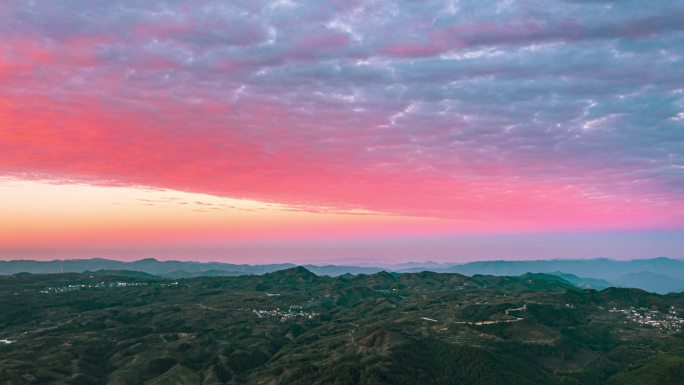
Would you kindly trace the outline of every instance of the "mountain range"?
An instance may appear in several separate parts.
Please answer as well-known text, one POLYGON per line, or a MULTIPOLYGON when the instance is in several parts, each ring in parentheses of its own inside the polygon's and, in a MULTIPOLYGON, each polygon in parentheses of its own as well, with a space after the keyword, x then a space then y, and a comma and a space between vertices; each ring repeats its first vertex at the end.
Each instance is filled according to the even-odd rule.
MULTIPOLYGON (((626 261, 603 258, 597 259, 576 259, 509 261, 505 260, 472 262, 457 264, 430 262, 409 262, 387 267, 374 267, 343 265, 302 265, 307 269, 317 275, 334 277, 346 274, 372 274, 385 271, 402 273, 428 271, 444 273, 457 273, 469 276, 477 275, 517 276, 527 273, 543 273, 557 275, 581 288, 603 289, 609 287, 631 287, 657 293, 679 292, 684 290, 684 260, 665 258, 639 259, 626 261)), ((44 261, 26 260, 0 261, 0 275, 8 275, 22 272, 35 273, 88 272, 117 270, 136 271, 170 279, 204 276, 222 276, 259 275, 298 266, 291 263, 255 265, 212 262, 173 261, 161 261, 151 258, 128 262, 108 259, 94 258, 96 259, 75 259, 44 261)))
POLYGON ((32 274, 22 273, 0 276, 0 385, 249 385, 253 384, 312 385, 680 385, 684 366, 684 294, 661 295, 626 288, 582 289, 555 274, 527 273, 517 276, 467 275, 435 272, 318 275, 300 266, 257 275, 207 276, 172 280, 132 270, 103 270, 87 273, 32 274))

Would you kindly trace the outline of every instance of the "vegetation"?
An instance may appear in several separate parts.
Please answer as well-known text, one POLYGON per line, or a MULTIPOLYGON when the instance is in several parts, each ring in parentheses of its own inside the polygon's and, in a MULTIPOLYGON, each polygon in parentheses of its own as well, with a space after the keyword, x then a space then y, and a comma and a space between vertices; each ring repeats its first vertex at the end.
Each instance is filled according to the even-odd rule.
POLYGON ((23 274, 0 277, 0 384, 143 384, 362 384, 585 385, 680 384, 684 374, 684 342, 679 324, 684 323, 684 295, 656 295, 633 289, 581 290, 555 275, 527 274, 518 277, 468 276, 452 273, 384 273, 322 277, 300 267, 260 275, 200 277, 173 280, 124 271, 111 270, 97 273, 23 274))

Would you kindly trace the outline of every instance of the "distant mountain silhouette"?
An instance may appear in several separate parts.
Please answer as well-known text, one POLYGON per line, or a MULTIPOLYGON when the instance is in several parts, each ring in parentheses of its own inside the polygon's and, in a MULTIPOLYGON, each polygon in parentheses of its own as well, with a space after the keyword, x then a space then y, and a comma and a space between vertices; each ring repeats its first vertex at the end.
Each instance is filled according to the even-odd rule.
POLYGON ((569 282, 573 283, 576 286, 585 289, 603 290, 603 289, 616 285, 606 280, 595 278, 590 278, 578 277, 577 275, 565 273, 558 271, 550 274, 558 276, 569 282))
POLYGON ((684 291, 684 280, 672 277, 673 276, 646 271, 642 272, 626 274, 612 281, 617 285, 625 287, 637 287, 652 292, 663 294, 671 292, 679 292, 684 291))
MULTIPOLYGON (((297 268, 284 274, 298 274, 303 283, 314 276, 351 276, 360 274, 373 275, 370 279, 375 282, 394 280, 397 272, 420 272, 457 273, 467 276, 483 275, 506 276, 519 276, 529 273, 538 273, 549 274, 560 277, 578 287, 600 290, 611 286, 630 287, 661 293, 676 291, 684 291, 684 261, 675 259, 659 258, 622 261, 603 258, 584 260, 480 261, 454 265, 434 262, 413 262, 396 265, 393 269, 374 267, 327 265, 322 266, 308 265, 301 267, 291 263, 254 265, 213 262, 161 261, 151 258, 128 262, 97 258, 45 261, 23 260, 0 261, 0 276, 25 272, 37 274, 70 272, 105 271, 111 274, 115 271, 139 272, 170 279, 213 276, 260 275, 288 269, 297 268)), ((429 274, 423 278, 431 279, 429 274)))
MULTIPOLYGON (((153 258, 148 258, 129 262, 97 258, 92 259, 75 259, 46 261, 20 260, 0 261, 0 276, 25 272, 40 274, 45 273, 78 272, 105 270, 119 270, 138 271, 168 278, 185 278, 201 276, 259 275, 298 266, 291 263, 256 265, 222 263, 218 262, 168 261, 160 261, 153 258)), ((369 267, 328 265, 322 266, 306 265, 307 268, 316 274, 321 275, 337 276, 347 273, 358 274, 362 273, 373 274, 384 269, 369 267)))
POLYGON ((450 272, 456 272, 468 275, 479 274, 502 275, 519 275, 529 272, 551 273, 559 271, 563 273, 586 277, 597 278, 610 281, 626 274, 648 271, 672 276, 678 278, 684 279, 684 262, 680 260, 665 258, 643 259, 623 261, 601 258, 596 259, 578 260, 541 260, 519 261, 481 261, 455 265, 447 269, 450 272))

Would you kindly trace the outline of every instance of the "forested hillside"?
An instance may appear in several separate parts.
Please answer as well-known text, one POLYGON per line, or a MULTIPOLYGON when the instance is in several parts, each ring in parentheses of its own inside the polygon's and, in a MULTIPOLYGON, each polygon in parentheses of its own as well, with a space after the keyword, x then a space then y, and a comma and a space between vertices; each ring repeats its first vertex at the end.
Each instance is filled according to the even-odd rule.
POLYGON ((541 274, 505 277, 431 273, 346 275, 335 278, 317 276, 300 266, 259 276, 209 277, 169 280, 112 271, 101 274, 19 274, 0 278, 0 384, 129 384, 382 384, 563 385, 657 385, 678 383, 684 369, 682 327, 684 323, 684 295, 663 296, 632 289, 581 290, 557 276, 541 274))

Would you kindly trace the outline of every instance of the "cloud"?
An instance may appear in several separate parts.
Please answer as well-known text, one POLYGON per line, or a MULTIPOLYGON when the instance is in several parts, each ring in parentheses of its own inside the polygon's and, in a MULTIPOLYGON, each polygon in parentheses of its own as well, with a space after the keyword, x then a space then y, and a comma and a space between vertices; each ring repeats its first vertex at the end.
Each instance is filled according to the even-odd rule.
POLYGON ((382 51, 390 56, 407 57, 424 57, 446 52, 452 49, 462 49, 471 47, 544 44, 559 42, 574 43, 589 40, 620 39, 638 40, 652 38, 665 34, 684 30, 684 9, 661 15, 653 15, 625 20, 615 23, 607 22, 595 23, 586 23, 574 18, 555 19, 541 18, 527 15, 509 20, 494 22, 462 22, 427 32, 422 43, 407 44, 405 43, 391 44, 382 51))
POLYGON ((464 0, 447 7, 441 2, 362 1, 352 2, 234 2, 202 1, 191 7, 171 0, 152 4, 130 1, 84 2, 65 0, 46 3, 9 1, 0 6, 0 42, 0 174, 71 179, 104 184, 135 184, 284 203, 312 210, 318 207, 452 218, 511 229, 562 227, 681 227, 684 222, 684 151, 684 79, 683 75, 684 9, 668 1, 655 1, 646 9, 632 1, 481 2, 464 0))

